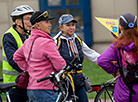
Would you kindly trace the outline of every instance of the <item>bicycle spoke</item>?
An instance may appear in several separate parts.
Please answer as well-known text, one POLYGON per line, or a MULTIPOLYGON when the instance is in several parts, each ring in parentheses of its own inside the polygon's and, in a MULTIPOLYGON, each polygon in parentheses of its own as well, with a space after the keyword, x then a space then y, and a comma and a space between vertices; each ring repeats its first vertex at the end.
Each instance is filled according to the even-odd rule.
POLYGON ((104 92, 104 99, 105 101, 103 102, 106 102, 106 92, 104 92))
MULTIPOLYGON (((105 86, 106 92, 111 100, 111 102, 113 102, 113 101, 111 96, 112 92, 111 95, 105 86)), ((105 97, 105 99, 106 99, 106 98, 105 97)), ((105 102, 106 102, 106 101, 105 100, 105 102)))
POLYGON ((112 86, 106 86, 102 88, 98 93, 95 98, 95 101, 94 102, 114 102, 112 98, 113 90, 114 92, 114 87, 112 86), (109 100, 110 100, 111 101, 109 101, 109 100))

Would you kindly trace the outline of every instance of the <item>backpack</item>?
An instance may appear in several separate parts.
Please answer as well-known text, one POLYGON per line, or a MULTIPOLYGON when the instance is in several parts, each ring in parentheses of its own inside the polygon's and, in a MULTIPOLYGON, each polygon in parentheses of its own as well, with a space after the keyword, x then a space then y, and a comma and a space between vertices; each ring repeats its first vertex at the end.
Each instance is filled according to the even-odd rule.
POLYGON ((121 65, 120 69, 121 67, 120 72, 123 78, 123 80, 127 86, 130 90, 129 101, 130 102, 132 101, 132 94, 136 94, 136 93, 133 89, 133 84, 138 84, 138 54, 136 54, 134 49, 133 49, 129 51, 127 51, 120 49, 120 55, 122 67, 121 65))

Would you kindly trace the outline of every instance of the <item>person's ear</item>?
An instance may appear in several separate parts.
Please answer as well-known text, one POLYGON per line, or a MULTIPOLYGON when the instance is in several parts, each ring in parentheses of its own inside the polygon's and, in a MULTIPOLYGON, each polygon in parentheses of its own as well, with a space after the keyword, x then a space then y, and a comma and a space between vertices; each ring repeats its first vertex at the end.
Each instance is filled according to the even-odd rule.
POLYGON ((35 23, 35 27, 40 30, 40 24, 39 23, 35 23))
POLYGON ((62 31, 63 25, 59 25, 60 30, 62 31))
POLYGON ((22 24, 22 20, 20 19, 16 19, 15 21, 15 25, 16 24, 21 26, 22 24))
POLYGON ((124 27, 120 25, 119 24, 121 33, 124 31, 124 27))

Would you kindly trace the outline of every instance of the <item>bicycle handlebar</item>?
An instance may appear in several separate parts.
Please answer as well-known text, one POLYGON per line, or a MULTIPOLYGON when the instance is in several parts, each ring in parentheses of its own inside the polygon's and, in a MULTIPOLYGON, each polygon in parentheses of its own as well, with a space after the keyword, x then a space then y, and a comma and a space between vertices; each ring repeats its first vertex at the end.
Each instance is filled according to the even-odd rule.
POLYGON ((55 77, 58 83, 60 80, 61 79, 59 79, 62 74, 66 71, 70 71, 72 67, 73 67, 75 63, 79 58, 79 56, 77 54, 68 66, 64 66, 61 71, 56 74, 55 74, 51 72, 51 75, 37 80, 38 83, 42 81, 47 80, 51 78, 54 78, 55 77))
POLYGON ((71 69, 79 58, 79 57, 80 56, 76 55, 69 65, 65 67, 63 67, 63 70, 70 71, 71 69))
POLYGON ((38 83, 40 82, 51 78, 51 76, 48 76, 37 80, 37 84, 38 83))

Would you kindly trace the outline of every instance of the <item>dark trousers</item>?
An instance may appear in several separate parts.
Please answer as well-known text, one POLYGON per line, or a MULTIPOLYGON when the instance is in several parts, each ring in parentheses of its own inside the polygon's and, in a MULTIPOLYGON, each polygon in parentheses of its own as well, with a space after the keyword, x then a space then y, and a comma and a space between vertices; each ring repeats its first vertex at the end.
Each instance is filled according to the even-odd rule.
POLYGON ((76 96, 80 99, 77 100, 77 102, 88 102, 88 99, 85 88, 86 87, 82 86, 78 88, 75 90, 75 91, 76 96))
MULTIPOLYGON (((77 102, 88 102, 88 99, 85 88, 84 86, 79 86, 81 87, 75 87, 75 95, 78 97, 77 102)), ((71 95, 72 92, 69 88, 69 94, 68 101, 71 95)))
POLYGON ((14 89, 10 89, 9 92, 10 97, 11 101, 12 102, 26 102, 28 98, 27 95, 27 90, 16 89, 12 88, 14 89))

